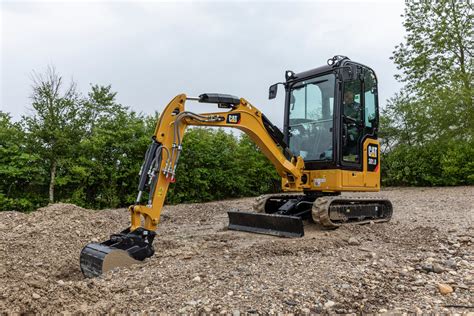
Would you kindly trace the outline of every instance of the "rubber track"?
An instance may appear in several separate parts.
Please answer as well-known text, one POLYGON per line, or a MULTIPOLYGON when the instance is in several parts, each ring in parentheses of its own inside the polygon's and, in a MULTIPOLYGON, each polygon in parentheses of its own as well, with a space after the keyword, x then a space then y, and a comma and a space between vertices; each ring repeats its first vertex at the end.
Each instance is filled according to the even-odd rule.
MULTIPOLYGON (((373 202, 382 201, 383 199, 370 198, 350 197, 344 197, 336 196, 332 197, 328 196, 326 197, 321 197, 315 200, 313 204, 312 212, 312 216, 314 221, 318 222, 325 227, 330 229, 334 229, 340 227, 341 225, 354 224, 360 225, 363 224, 367 224, 371 222, 377 223, 378 222, 386 222, 390 221, 393 213, 393 209, 391 209, 390 214, 386 218, 376 219, 369 219, 361 221, 344 223, 336 223, 332 222, 329 215, 330 207, 333 202, 338 200, 349 201, 362 201, 373 202)), ((391 206, 390 200, 384 200, 389 202, 391 206)))

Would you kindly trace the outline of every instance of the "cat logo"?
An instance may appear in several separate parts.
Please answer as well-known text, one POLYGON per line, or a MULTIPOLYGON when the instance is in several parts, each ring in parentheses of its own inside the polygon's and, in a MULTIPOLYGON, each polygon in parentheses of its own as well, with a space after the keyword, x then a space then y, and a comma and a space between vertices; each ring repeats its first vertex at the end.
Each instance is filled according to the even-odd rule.
POLYGON ((377 158, 377 154, 378 148, 379 147, 370 145, 368 147, 368 156, 372 158, 377 158))
POLYGON ((240 122, 240 113, 237 113, 233 114, 229 114, 227 117, 227 123, 232 124, 239 124, 240 122))

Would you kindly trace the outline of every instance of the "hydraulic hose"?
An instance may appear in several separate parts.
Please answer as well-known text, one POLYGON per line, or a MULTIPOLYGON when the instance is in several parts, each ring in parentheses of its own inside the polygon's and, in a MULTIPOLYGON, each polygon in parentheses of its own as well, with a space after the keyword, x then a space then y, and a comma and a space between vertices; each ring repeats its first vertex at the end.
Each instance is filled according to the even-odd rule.
POLYGON ((182 142, 181 138, 180 129, 181 121, 185 118, 191 118, 197 121, 202 122, 217 121, 222 119, 218 117, 214 119, 210 117, 197 114, 187 111, 185 111, 178 114, 175 121, 174 125, 173 142, 171 152, 171 156, 169 162, 165 167, 164 173, 168 178, 171 174, 171 179, 173 182, 175 174, 178 161, 179 161, 180 153, 182 149, 182 142))

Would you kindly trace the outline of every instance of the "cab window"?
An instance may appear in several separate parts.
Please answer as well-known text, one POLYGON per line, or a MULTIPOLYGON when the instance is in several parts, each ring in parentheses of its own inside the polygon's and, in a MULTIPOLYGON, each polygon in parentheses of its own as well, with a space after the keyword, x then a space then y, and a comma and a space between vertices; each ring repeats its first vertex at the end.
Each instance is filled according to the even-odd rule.
POLYGON ((365 116, 364 120, 365 126, 368 130, 373 130, 376 126, 377 114, 378 110, 377 97, 377 89, 376 80, 375 76, 372 71, 367 71, 364 77, 364 87, 365 109, 365 116))
POLYGON ((375 75, 370 69, 364 69, 362 79, 346 81, 343 84, 342 117, 342 161, 352 164, 361 164, 362 152, 362 142, 367 135, 373 135, 376 130, 378 121, 377 84, 375 75))
POLYGON ((335 78, 334 74, 329 74, 304 81, 294 84, 291 88, 290 95, 289 128, 289 146, 291 151, 296 155, 300 156, 307 161, 333 160, 333 151, 332 147, 333 141, 333 114, 334 94, 335 78))
POLYGON ((363 125, 363 111, 361 102, 362 88, 362 83, 359 79, 350 81, 344 82, 343 89, 343 104, 342 108, 343 130, 343 161, 347 162, 356 163, 360 163, 360 148, 359 144, 364 132, 363 125))

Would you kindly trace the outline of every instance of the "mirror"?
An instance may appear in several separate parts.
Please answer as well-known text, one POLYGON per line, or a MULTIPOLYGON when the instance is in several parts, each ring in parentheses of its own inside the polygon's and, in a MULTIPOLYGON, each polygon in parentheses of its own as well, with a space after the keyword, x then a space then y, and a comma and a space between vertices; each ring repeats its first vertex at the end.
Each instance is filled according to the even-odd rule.
POLYGON ((276 97, 277 93, 278 84, 274 84, 269 87, 269 99, 274 99, 276 97))

